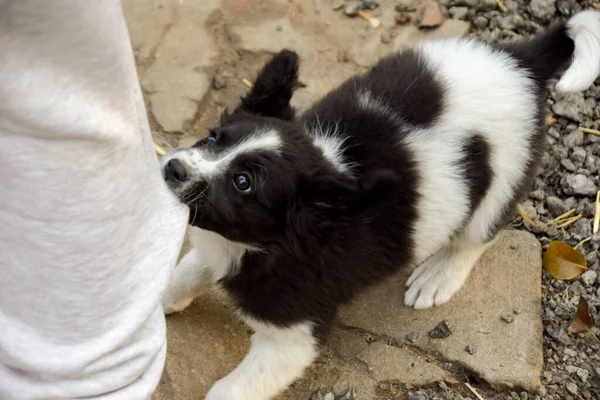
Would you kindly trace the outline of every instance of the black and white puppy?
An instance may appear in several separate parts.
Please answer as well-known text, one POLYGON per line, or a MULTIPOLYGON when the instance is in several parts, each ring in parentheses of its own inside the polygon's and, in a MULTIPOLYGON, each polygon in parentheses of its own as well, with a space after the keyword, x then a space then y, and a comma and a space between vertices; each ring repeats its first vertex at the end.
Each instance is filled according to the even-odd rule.
POLYGON ((193 247, 176 268, 163 302, 165 312, 181 311, 199 295, 206 282, 216 282, 230 295, 241 317, 254 331, 250 353, 233 372, 215 384, 207 396, 209 400, 263 400, 272 398, 300 376, 313 361, 339 307, 366 287, 377 283, 401 269, 419 265, 410 278, 404 303, 420 309, 447 302, 463 285, 472 268, 506 221, 512 218, 516 204, 528 190, 543 150, 545 84, 563 71, 556 89, 565 92, 586 90, 600 74, 600 13, 585 11, 525 43, 493 47, 472 40, 458 39, 423 43, 414 49, 383 59, 366 74, 351 78, 297 117, 289 104, 299 71, 296 53, 283 50, 264 67, 250 92, 232 113, 223 115, 221 125, 193 147, 172 152, 163 158, 163 174, 170 187, 190 209, 191 241, 193 247))

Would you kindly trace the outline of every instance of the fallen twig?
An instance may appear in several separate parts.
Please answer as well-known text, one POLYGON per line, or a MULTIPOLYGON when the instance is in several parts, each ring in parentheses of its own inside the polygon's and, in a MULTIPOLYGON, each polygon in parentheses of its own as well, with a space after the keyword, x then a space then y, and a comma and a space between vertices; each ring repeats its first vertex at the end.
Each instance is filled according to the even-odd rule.
POLYGON ((582 245, 587 242, 591 240, 591 237, 588 237, 582 240, 578 243, 577 244, 574 248, 575 250, 582 245))
POLYGON ((162 157, 163 156, 167 153, 164 149, 155 143, 153 143, 154 145, 155 152, 160 156, 162 157))
POLYGON ((359 16, 365 20, 369 22, 373 29, 377 29, 381 27, 381 22, 375 17, 368 13, 364 11, 360 10, 359 12, 359 16))
POLYGON ((465 386, 480 400, 485 400, 469 383, 465 382, 465 386))
POLYGON ((576 216, 575 217, 569 218, 564 222, 556 227, 560 228, 563 228, 569 225, 570 225, 578 220, 582 217, 582 214, 580 214, 576 216))
POLYGON ((519 205, 518 203, 517 208, 518 212, 522 219, 526 222, 533 226, 537 227, 541 227, 541 226, 530 218, 527 214, 520 203, 519 205))
POLYGON ((600 136, 600 130, 592 129, 591 128, 579 127, 579 130, 585 133, 586 133, 592 134, 600 136))
POLYGON ((508 8, 506 6, 502 1, 503 0, 496 0, 496 2, 498 6, 499 9, 504 13, 508 12, 508 8))

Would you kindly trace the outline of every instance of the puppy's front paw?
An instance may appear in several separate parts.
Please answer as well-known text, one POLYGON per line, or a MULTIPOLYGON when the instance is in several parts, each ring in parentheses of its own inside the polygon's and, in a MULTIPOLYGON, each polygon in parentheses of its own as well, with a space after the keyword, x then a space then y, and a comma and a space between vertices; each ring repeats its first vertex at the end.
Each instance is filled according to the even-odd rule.
POLYGON ((240 395, 236 389, 236 385, 229 379, 226 377, 217 382, 210 390, 204 400, 242 400, 244 399, 249 400, 251 399, 240 395))
POLYGON ((162 301, 163 310, 166 315, 169 315, 174 313, 181 312, 189 306, 193 302, 194 298, 189 298, 181 295, 181 294, 169 287, 163 296, 162 301))
POLYGON ((454 268, 452 268, 452 260, 442 253, 431 257, 415 270, 407 282, 409 287, 405 294, 405 304, 416 309, 425 309, 448 302, 453 295, 462 287, 468 274, 462 274, 454 268))

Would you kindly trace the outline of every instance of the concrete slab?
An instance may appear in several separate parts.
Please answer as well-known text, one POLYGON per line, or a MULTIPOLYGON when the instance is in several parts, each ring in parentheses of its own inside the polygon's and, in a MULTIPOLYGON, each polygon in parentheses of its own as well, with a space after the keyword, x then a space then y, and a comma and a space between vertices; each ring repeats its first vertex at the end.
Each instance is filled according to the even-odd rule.
POLYGON ((469 278, 465 286, 449 303, 429 310, 419 311, 405 307, 403 303, 405 284, 410 272, 406 271, 385 284, 373 288, 362 295, 350 306, 343 309, 340 318, 342 324, 405 341, 408 334, 416 335, 414 345, 425 352, 438 355, 444 360, 457 363, 471 370, 494 386, 520 387, 534 389, 539 386, 543 359, 542 349, 541 294, 541 246, 532 234, 519 231, 502 232, 496 244, 485 253, 469 278), (447 339, 431 339, 427 333, 443 320, 447 320, 453 332, 447 339), (472 355, 464 349, 469 346, 476 351, 472 355), (510 324, 503 319, 514 319, 510 324))
POLYGON ((191 120, 196 114, 197 106, 194 102, 199 102, 204 96, 210 85, 210 74, 206 71, 213 63, 211 58, 217 48, 205 26, 212 12, 218 9, 220 0, 186 1, 150 0, 123 0, 123 6, 135 54, 137 58, 142 87, 149 95, 149 108, 163 131, 176 132, 183 132, 186 122, 191 120))

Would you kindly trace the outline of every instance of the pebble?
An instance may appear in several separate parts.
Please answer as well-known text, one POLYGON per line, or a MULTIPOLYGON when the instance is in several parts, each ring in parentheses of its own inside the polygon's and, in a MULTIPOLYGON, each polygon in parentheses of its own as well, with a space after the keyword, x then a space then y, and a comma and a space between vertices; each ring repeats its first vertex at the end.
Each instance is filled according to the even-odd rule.
POLYGON ((410 14, 402 13, 400 13, 395 16, 395 20, 397 24, 402 25, 407 23, 411 21, 411 17, 412 18, 410 14))
POLYGON ((416 8, 410 5, 404 4, 397 4, 395 7, 395 11, 400 13, 407 12, 412 12, 416 11, 416 8))
POLYGON ((406 339, 412 343, 414 343, 415 342, 417 338, 417 334, 413 332, 410 332, 406 337, 406 339))
POLYGON ((581 146, 584 144, 584 133, 579 130, 580 129, 575 129, 563 138, 563 144, 568 147, 572 147, 581 146))
POLYGON ((574 162, 580 166, 584 164, 587 157, 587 153, 586 150, 581 147, 575 147, 572 152, 570 156, 570 157, 574 162))
POLYGON ((473 346, 469 345, 468 344, 465 348, 465 350, 467 353, 472 355, 475 354, 475 348, 473 346))
POLYGON ((480 10, 487 11, 495 10, 497 7, 497 1, 495 0, 480 0, 478 4, 478 7, 480 10))
POLYGON ((488 26, 489 21, 486 17, 482 16, 478 16, 473 20, 473 24, 476 28, 481 29, 483 29, 488 26))
POLYGON ((568 211, 564 204, 564 202, 559 198, 555 196, 548 196, 546 199, 546 206, 553 216, 557 217, 557 216, 561 215, 567 211, 568 211))
POLYGON ((447 10, 452 18, 462 20, 466 18, 469 11, 470 10, 466 7, 452 7, 447 10))
POLYGON ((515 320, 514 316, 511 314, 504 314, 506 315, 502 315, 501 318, 505 323, 510 324, 515 320))
POLYGON ((429 336, 432 338, 437 339, 443 339, 449 337, 452 333, 452 332, 446 320, 442 320, 438 325, 429 332, 429 336))
POLYGON ((572 383, 568 383, 564 386, 566 386, 567 391, 573 395, 576 395, 578 392, 578 388, 576 384, 572 383))
POLYGON ((498 21, 500 28, 507 30, 513 30, 520 26, 523 22, 523 18, 521 16, 517 15, 510 15, 512 16, 507 16, 499 19, 498 21))
POLYGON ((385 31, 386 32, 382 32, 380 39, 382 43, 387 44, 391 42, 392 38, 389 32, 385 31))
POLYGON ((362 5, 362 9, 365 10, 373 10, 378 7, 379 7, 379 2, 375 0, 363 0, 362 5))
POLYGON ((354 17, 358 16, 359 10, 360 8, 358 4, 352 4, 344 7, 344 14, 349 17, 354 17))
POLYGON ((582 284, 586 287, 593 285, 597 278, 597 272, 593 270, 587 270, 587 271, 583 273, 580 277, 582 284))
POLYGON ((531 15, 541 21, 546 22, 550 22, 556 12, 556 0, 531 0, 530 7, 531 15))
POLYGON ((560 161, 560 163, 567 171, 574 172, 578 169, 577 168, 573 162, 569 159, 564 159, 560 161))
POLYGON ((594 196, 598 190, 598 188, 594 182, 589 178, 584 175, 580 174, 566 174, 560 181, 562 187, 565 193, 569 195, 594 196))
POLYGON ((567 118, 571 120, 579 122, 580 120, 580 111, 585 109, 585 99, 583 93, 570 93, 562 94, 558 96, 559 98, 556 103, 552 106, 552 110, 555 115, 567 118))
POLYGON ((332 7, 333 10, 337 10, 341 9, 344 6, 345 0, 333 0, 332 7))
POLYGON ((577 356, 577 352, 571 349, 567 348, 565 348, 564 351, 565 354, 570 357, 575 357, 577 356))
POLYGON ((219 90, 226 87, 227 86, 227 82, 226 81, 220 74, 216 74, 213 79, 212 85, 215 90, 219 90))

